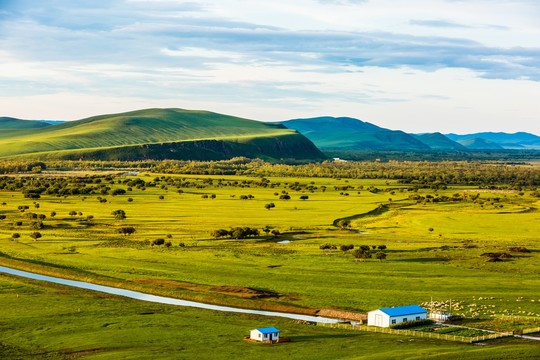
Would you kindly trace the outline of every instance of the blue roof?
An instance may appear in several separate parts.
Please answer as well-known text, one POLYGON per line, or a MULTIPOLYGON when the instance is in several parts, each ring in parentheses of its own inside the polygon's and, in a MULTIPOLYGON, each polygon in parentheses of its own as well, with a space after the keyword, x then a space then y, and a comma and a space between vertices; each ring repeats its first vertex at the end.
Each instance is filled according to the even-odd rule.
POLYGON ((416 314, 423 313, 427 313, 427 310, 417 305, 410 305, 406 306, 388 308, 384 308, 378 309, 381 311, 386 314, 390 316, 398 316, 416 314))
POLYGON ((257 330, 263 334, 275 333, 279 333, 281 331, 274 327, 267 327, 265 328, 259 328, 255 329, 257 330))

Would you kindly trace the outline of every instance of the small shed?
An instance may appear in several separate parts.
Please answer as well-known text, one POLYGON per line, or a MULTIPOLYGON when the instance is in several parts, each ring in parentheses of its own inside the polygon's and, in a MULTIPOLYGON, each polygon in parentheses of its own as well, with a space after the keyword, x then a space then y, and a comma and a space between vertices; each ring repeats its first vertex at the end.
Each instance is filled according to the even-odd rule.
POLYGON ((415 321, 427 319, 427 310, 417 305, 410 305, 406 306, 387 308, 382 308, 368 312, 368 325, 382 327, 386 327, 408 321, 415 321))
POLYGON ((260 328, 254 329, 250 331, 250 339, 252 340, 264 342, 278 342, 280 337, 280 330, 274 327, 266 327, 264 328, 260 328))
POLYGON ((451 316, 451 315, 449 312, 445 311, 435 311, 431 312, 429 317, 434 320, 443 322, 448 321, 451 316))

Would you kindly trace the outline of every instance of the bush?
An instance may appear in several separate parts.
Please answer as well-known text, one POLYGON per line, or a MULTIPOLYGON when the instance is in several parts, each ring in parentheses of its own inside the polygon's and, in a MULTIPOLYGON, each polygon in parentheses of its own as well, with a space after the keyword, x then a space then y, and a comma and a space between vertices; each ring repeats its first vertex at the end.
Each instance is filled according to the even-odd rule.
POLYGON ((509 247, 509 251, 512 252, 529 253, 530 253, 530 250, 525 247, 517 246, 513 247, 509 247))
POLYGON ((119 229, 118 228, 118 233, 119 233, 123 235, 130 235, 136 232, 136 229, 133 227, 123 227, 119 229))
POLYGON ((323 250, 333 250, 337 249, 336 245, 331 244, 329 243, 325 243, 327 244, 320 245, 320 249, 323 250))
POLYGON ((120 210, 115 210, 111 212, 111 216, 112 215, 118 220, 122 220, 126 218, 126 214, 124 210, 118 209, 120 210))
POLYGON ((372 254, 366 251, 364 251, 360 249, 357 249, 352 252, 352 255, 357 259, 363 260, 372 258, 372 254))
POLYGON ((153 240, 151 244, 152 246, 156 245, 158 246, 163 245, 165 244, 165 240, 163 238, 160 238, 153 240))
POLYGON ((422 320, 407 321, 397 324, 391 325, 390 328, 395 329, 405 329, 422 326, 429 325, 436 323, 432 320, 428 319, 427 319, 422 320))
POLYGON ((30 237, 34 239, 35 240, 36 240, 42 237, 42 234, 38 232, 34 232, 30 234, 30 237))
POLYGON ((354 249, 354 245, 350 244, 351 245, 341 245, 340 248, 341 251, 346 251, 354 249))
POLYGON ((18 233, 13 233, 11 237, 14 239, 20 238, 21 235, 18 233))

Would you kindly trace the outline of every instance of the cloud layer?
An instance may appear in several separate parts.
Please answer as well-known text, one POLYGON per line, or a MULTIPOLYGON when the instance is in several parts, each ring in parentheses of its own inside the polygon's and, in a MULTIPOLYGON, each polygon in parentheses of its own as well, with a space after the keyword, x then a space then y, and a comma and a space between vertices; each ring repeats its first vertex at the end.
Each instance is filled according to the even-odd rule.
POLYGON ((248 0, 196 1, 152 0, 71 1, 65 0, 0 0, 0 82, 0 106, 12 116, 39 118, 78 118, 103 112, 128 110, 146 106, 196 107, 264 120, 327 114, 356 116, 382 125, 412 131, 522 130, 540 133, 540 127, 530 113, 538 113, 534 99, 539 97, 540 73, 540 25, 540 4, 534 1, 513 2, 476 0, 464 2, 444 0, 403 2, 395 0, 367 1, 275 1, 256 4, 248 0), (80 99, 61 106, 66 97, 80 99), (85 98, 94 105, 90 110, 84 102, 85 98), (55 104, 55 110, 46 108, 46 104, 55 104))

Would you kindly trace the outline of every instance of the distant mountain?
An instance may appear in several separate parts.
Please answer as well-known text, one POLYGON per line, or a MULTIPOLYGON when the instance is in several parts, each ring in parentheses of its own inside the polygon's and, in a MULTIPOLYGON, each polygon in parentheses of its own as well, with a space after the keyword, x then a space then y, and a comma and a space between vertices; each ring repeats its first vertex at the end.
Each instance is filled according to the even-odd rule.
POLYGON ((482 139, 490 143, 498 144, 500 148, 511 149, 540 149, 540 136, 524 132, 511 133, 495 132, 482 132, 478 133, 461 135, 453 134, 447 134, 446 136, 451 139, 465 145, 469 140, 469 142, 474 139, 482 139))
POLYGON ((430 147, 414 137, 402 131, 396 131, 382 128, 367 122, 352 118, 346 117, 318 117, 316 118, 296 119, 280 122, 287 127, 297 131, 305 136, 321 149, 371 150, 429 150, 430 147))
POLYGON ((415 134, 414 133, 414 137, 430 147, 431 149, 436 150, 461 150, 463 151, 468 149, 463 145, 450 139, 442 134, 438 132, 435 133, 415 134))
POLYGON ((468 149, 473 150, 500 150, 504 149, 503 147, 491 141, 480 138, 470 138, 472 139, 460 140, 456 141, 461 144, 468 149))
POLYGON ((40 121, 32 120, 23 120, 15 118, 7 117, 0 117, 0 130, 10 130, 31 129, 45 127, 51 125, 40 121))
POLYGON ((281 125, 266 123, 204 111, 192 111, 180 109, 148 109, 131 112, 97 116, 81 120, 65 122, 60 124, 20 130, 14 133, 0 131, 0 157, 14 157, 21 156, 39 158, 130 160, 147 159, 177 159, 218 160, 241 156, 274 160, 285 158, 315 160, 326 158, 306 137, 281 125))

